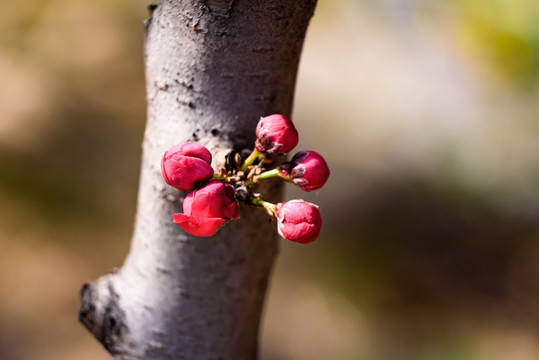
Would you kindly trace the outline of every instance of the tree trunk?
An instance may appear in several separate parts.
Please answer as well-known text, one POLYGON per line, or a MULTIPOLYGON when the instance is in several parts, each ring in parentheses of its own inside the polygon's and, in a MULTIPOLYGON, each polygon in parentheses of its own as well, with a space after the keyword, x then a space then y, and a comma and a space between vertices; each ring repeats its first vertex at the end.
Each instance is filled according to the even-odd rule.
MULTIPOLYGON (((317 0, 163 0, 159 6, 151 6, 152 17, 148 20, 145 49, 148 113, 147 125, 143 143, 143 153, 136 222, 130 251, 121 269, 84 286, 81 292, 80 320, 116 359, 128 359, 251 360, 257 358, 257 335, 263 300, 272 264, 277 251, 276 224, 270 224, 264 210, 242 205, 240 219, 229 222, 213 237, 199 238, 185 233, 171 218, 173 213, 182 212, 181 202, 186 194, 166 185, 160 173, 160 160, 166 149, 179 142, 193 141, 206 145, 219 161, 218 149, 233 148, 239 150, 253 147, 255 126, 260 117, 274 113, 290 115, 298 63, 306 29, 317 0)), ((263 190, 265 198, 279 202, 281 187, 274 183, 263 190)))

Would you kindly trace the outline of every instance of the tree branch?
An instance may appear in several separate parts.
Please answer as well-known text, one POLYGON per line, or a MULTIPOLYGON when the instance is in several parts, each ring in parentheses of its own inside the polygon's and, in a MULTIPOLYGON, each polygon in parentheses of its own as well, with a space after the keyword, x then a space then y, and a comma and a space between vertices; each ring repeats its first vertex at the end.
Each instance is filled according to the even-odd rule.
MULTIPOLYGON (((253 147, 255 126, 260 116, 276 113, 290 115, 298 63, 305 32, 316 1, 218 0, 166 0, 152 9, 152 18, 146 22, 146 38, 145 53, 147 86, 148 118, 143 144, 143 154, 136 221, 130 251, 121 269, 84 286, 81 292, 80 320, 116 359, 216 359, 256 360, 258 327, 266 286, 277 249, 275 224, 270 224, 265 211, 242 205, 240 219, 228 223, 212 238, 197 238, 183 232, 171 219, 172 213, 181 212, 181 202, 186 194, 165 185, 160 172, 160 160, 165 150, 179 142, 196 141, 212 149, 234 148, 240 150, 253 147)), ((263 190, 266 198, 275 202, 280 200, 281 187, 273 183, 263 190)))

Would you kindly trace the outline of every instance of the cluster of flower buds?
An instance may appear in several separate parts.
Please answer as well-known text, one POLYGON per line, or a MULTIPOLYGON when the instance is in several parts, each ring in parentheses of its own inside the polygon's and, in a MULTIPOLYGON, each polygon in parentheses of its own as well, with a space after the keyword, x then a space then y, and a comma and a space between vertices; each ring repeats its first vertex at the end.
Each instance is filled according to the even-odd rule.
POLYGON ((321 188, 328 179, 330 171, 323 157, 315 151, 300 151, 288 161, 271 170, 265 168, 270 163, 265 154, 284 155, 292 150, 298 144, 298 133, 291 120, 282 115, 274 114, 260 119, 256 129, 256 138, 254 150, 245 160, 238 153, 231 151, 227 156, 225 167, 215 174, 211 165, 212 155, 208 149, 196 143, 187 142, 175 145, 164 153, 161 164, 162 174, 167 184, 184 191, 190 191, 183 201, 183 213, 172 214, 173 220, 185 231, 196 236, 213 236, 220 227, 230 220, 239 218, 240 212, 239 202, 243 201, 249 204, 265 208, 277 221, 277 231, 283 238, 300 243, 309 243, 315 240, 320 232, 322 221, 318 206, 300 199, 273 204, 263 200, 260 195, 251 191, 252 186, 268 178, 277 177, 296 184, 304 191, 313 191, 321 188))

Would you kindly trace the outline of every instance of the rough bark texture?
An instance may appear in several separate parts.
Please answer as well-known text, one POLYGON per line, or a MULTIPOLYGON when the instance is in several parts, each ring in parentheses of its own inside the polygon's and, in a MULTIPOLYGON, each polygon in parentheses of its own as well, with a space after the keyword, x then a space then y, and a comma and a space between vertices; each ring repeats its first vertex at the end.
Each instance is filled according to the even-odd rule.
MULTIPOLYGON (((160 172, 160 161, 164 151, 174 144, 185 141, 196 141, 214 150, 233 147, 237 149, 253 148, 254 130, 260 116, 275 113, 290 115, 298 63, 305 32, 315 6, 316 0, 168 0, 151 7, 152 16, 147 25, 145 54, 148 102, 148 121, 143 143, 143 155, 136 222, 130 252, 121 269, 84 286, 81 292, 80 320, 117 359, 228 359, 233 360, 256 359, 258 327, 264 295, 277 246, 276 224, 270 224, 264 210, 246 206, 241 207, 241 218, 227 224, 212 238, 197 238, 183 232, 171 219, 171 214, 182 211, 181 202, 185 194, 165 185, 160 172)), ((281 187, 274 184, 264 190, 266 197, 274 201, 279 200, 281 187)))

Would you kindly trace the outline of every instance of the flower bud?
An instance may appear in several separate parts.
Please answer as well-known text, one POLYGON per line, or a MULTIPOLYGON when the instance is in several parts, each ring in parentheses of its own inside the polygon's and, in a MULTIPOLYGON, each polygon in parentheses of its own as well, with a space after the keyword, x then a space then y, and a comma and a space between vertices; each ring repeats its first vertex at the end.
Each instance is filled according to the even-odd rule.
POLYGON ((209 180, 213 174, 213 170, 211 166, 211 162, 212 156, 208 149, 203 146, 196 143, 188 142, 175 145, 167 151, 162 158, 161 167, 163 177, 168 184, 180 190, 193 190, 198 183, 209 180))
POLYGON ((298 133, 290 119, 282 115, 275 114, 261 118, 256 128, 256 134, 257 138, 255 142, 255 146, 260 152, 269 153, 274 153, 281 155, 289 152, 298 144, 298 133))
POLYGON ((278 225, 278 231, 281 236, 292 241, 305 244, 312 242, 318 237, 322 224, 322 219, 317 206, 313 204, 300 199, 276 204, 275 213, 278 225))
POLYGON ((185 198, 183 202, 183 213, 179 213, 173 214, 173 219, 182 229, 191 234, 197 236, 205 237, 214 235, 220 227, 230 219, 238 219, 240 210, 239 205, 235 200, 234 195, 234 188, 230 185, 218 180, 212 180, 200 188, 189 193, 185 198))
POLYGON ((302 151, 296 154, 295 154, 291 161, 281 164, 279 175, 284 178, 300 186, 303 190, 308 192, 321 188, 327 181, 330 175, 330 171, 326 162, 320 154, 314 151, 302 151))

